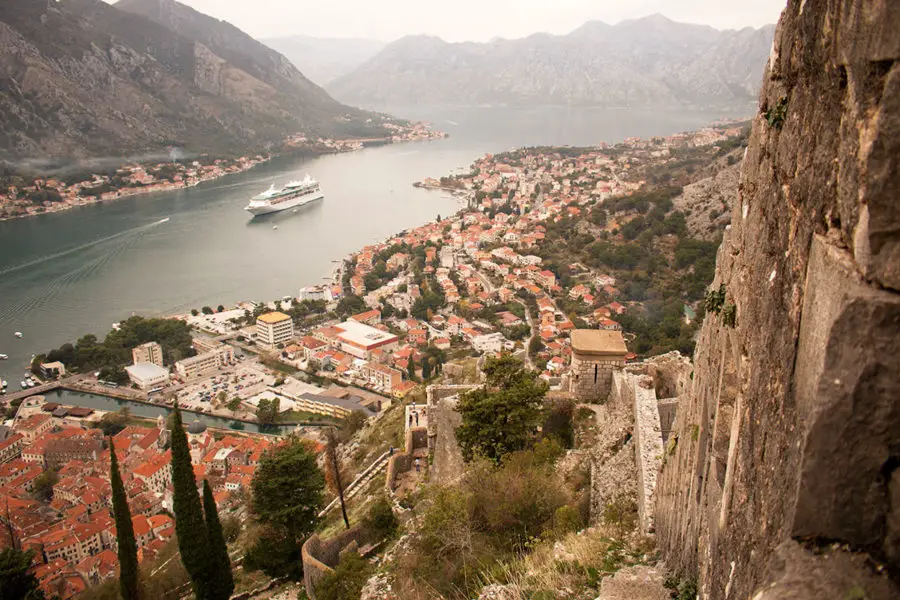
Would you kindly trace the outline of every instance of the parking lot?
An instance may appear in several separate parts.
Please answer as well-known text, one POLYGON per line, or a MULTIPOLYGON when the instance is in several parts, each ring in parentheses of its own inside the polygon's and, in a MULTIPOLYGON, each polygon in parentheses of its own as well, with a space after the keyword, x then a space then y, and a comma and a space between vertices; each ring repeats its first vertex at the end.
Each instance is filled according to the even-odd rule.
POLYGON ((254 362, 248 361, 235 367, 227 369, 212 377, 185 384, 178 392, 178 401, 183 406, 204 412, 211 412, 213 405, 220 409, 224 407, 218 406, 218 399, 224 392, 225 403, 237 396, 243 400, 254 396, 262 392, 276 381, 274 377, 265 373, 264 369, 254 362))

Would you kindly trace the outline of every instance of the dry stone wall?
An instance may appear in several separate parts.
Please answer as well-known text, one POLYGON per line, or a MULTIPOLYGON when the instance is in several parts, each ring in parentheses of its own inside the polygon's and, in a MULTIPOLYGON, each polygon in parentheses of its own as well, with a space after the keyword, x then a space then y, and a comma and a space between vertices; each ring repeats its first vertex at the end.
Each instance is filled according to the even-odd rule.
POLYGON ((455 429, 461 425, 461 415, 455 410, 459 395, 478 386, 474 385, 432 385, 427 387, 428 423, 428 449, 433 460, 429 470, 429 478, 431 482, 443 485, 454 483, 463 474, 464 464, 462 453, 456 440, 455 429))
POLYGON ((364 530, 357 525, 331 538, 324 540, 315 533, 304 542, 301 551, 303 569, 304 583, 307 595, 311 600, 316 600, 315 588, 325 575, 332 572, 339 562, 342 552, 357 548, 364 540, 364 530))
MULTIPOLYGON (((634 476, 628 483, 634 491, 639 514, 639 526, 642 532, 649 533, 654 530, 654 495, 664 450, 658 403, 655 392, 655 380, 646 374, 649 362, 612 373, 611 391, 605 407, 608 415, 616 416, 629 425, 623 444, 631 456, 627 464, 632 465, 634 476)), ((592 480, 599 483, 592 490, 592 502, 599 511, 610 495, 605 489, 609 482, 624 483, 616 474, 619 469, 610 467, 621 463, 618 457, 608 461, 596 460, 596 455, 592 471, 592 480)), ((619 435, 620 426, 611 418, 600 427, 604 434, 599 440, 604 443, 604 436, 611 434, 615 440, 619 435)))
POLYGON ((624 358, 608 357, 586 356, 573 353, 571 365, 571 372, 569 378, 569 388, 573 397, 579 401, 596 403, 603 402, 607 399, 611 388, 613 373, 622 369, 624 365, 624 358))
POLYGON ((395 486, 397 477, 406 472, 410 471, 414 464, 414 453, 416 449, 425 449, 428 445, 427 427, 414 427, 407 430, 405 436, 405 446, 403 452, 397 452, 389 458, 386 474, 386 491, 392 496, 395 486))
POLYGON ((725 285, 726 297, 719 314, 708 313, 699 336, 690 391, 683 395, 657 489, 656 523, 658 540, 666 562, 686 577, 698 577, 701 598, 869 598, 900 598, 900 376, 900 39, 900 3, 893 0, 790 1, 778 25, 728 231, 719 250, 714 288, 725 285))
POLYGON ((633 414, 630 408, 609 403, 595 409, 598 428, 593 446, 589 449, 591 476, 590 523, 596 524, 602 521, 606 509, 609 504, 622 500, 637 503, 637 473, 635 461, 633 430, 633 414))

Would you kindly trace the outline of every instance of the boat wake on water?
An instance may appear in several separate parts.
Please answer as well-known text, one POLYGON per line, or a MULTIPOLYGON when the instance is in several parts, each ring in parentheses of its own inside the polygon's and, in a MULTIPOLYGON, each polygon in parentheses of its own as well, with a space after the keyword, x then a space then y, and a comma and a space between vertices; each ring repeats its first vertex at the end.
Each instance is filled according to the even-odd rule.
POLYGON ((139 234, 161 224, 167 222, 171 219, 167 217, 155 222, 99 239, 79 246, 6 269, 0 275, 16 272, 83 251, 84 256, 78 258, 78 265, 50 280, 17 302, 0 306, 0 324, 9 322, 16 317, 46 306, 52 306, 54 301, 70 286, 102 269, 109 263, 126 251, 141 237, 139 234), (119 243, 110 248, 104 248, 100 246, 114 240, 119 240, 119 243))
POLYGON ((0 276, 6 275, 20 270, 38 265, 47 261, 54 260, 77 252, 82 251, 103 243, 135 233, 143 231, 170 221, 170 217, 166 217, 155 222, 143 225, 101 238, 75 247, 64 250, 0 270, 0 276))

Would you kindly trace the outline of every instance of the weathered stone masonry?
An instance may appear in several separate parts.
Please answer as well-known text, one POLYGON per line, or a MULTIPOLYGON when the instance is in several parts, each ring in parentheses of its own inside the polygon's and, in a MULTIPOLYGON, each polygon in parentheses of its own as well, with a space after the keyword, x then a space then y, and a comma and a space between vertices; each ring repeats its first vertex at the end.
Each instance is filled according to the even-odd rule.
POLYGON ((572 346, 573 350, 569 383, 571 393, 576 400, 583 402, 604 402, 608 396, 611 388, 613 372, 621 369, 624 365, 627 351, 621 333, 617 331, 589 330, 574 330, 571 335, 572 346))
POLYGON ((699 579, 701 598, 803 598, 897 598, 900 563, 900 245, 900 2, 889 0, 791 1, 779 24, 743 166, 739 195, 733 201, 731 225, 719 250, 714 286, 726 285, 726 304, 736 307, 736 324, 726 325, 721 315, 708 314, 700 332, 689 393, 683 394, 656 491, 656 530, 665 561, 684 576, 699 579))

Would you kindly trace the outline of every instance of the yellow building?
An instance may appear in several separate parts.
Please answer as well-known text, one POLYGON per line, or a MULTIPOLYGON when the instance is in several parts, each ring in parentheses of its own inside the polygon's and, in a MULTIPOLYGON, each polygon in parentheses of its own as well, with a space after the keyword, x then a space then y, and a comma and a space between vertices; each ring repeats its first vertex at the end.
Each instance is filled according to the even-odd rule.
POLYGON ((280 312, 271 312, 258 316, 256 323, 256 341, 261 345, 269 348, 273 348, 280 344, 286 343, 294 337, 293 321, 290 316, 280 312))

